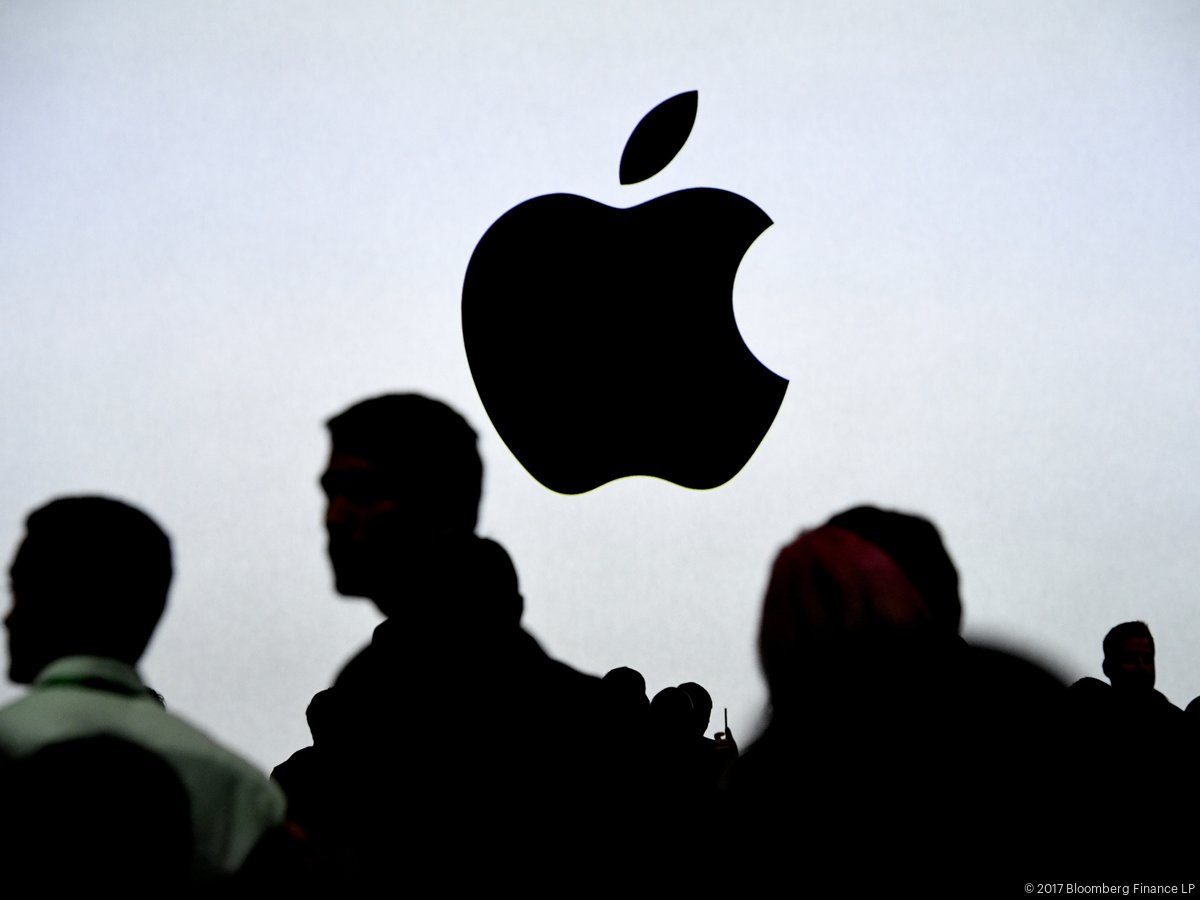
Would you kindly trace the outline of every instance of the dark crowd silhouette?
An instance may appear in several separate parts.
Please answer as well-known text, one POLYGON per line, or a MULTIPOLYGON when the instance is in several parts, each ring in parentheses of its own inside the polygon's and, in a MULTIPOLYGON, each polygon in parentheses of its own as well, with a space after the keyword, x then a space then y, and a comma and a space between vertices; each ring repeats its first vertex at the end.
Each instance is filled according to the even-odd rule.
POLYGON ((136 668, 165 608, 172 572, 171 541, 152 518, 124 502, 99 496, 61 497, 30 513, 10 568, 12 605, 7 617, 11 681, 31 686, 26 696, 0 710, 0 845, 7 879, 31 895, 77 889, 164 896, 182 893, 356 896, 381 890, 516 889, 560 893, 723 889, 754 884, 818 890, 953 884, 954 873, 977 873, 961 890, 1020 889, 1020 883, 1189 875, 1200 698, 1183 711, 1155 690, 1155 642, 1144 622, 1118 623, 1101 642, 1102 674, 1067 685, 1029 657, 964 641, 958 572, 934 524, 918 516, 860 505, 802 533, 777 554, 763 601, 758 648, 770 698, 764 731, 742 751, 704 686, 689 680, 648 695, 645 678, 627 665, 596 678, 551 657, 521 625, 524 603, 513 562, 501 544, 475 533, 484 475, 475 432, 454 410, 425 396, 404 393, 363 400, 326 422, 332 449, 323 475, 329 559, 338 593, 372 601, 385 616, 368 643, 307 706, 312 741, 266 775, 179 716, 143 681, 136 668))

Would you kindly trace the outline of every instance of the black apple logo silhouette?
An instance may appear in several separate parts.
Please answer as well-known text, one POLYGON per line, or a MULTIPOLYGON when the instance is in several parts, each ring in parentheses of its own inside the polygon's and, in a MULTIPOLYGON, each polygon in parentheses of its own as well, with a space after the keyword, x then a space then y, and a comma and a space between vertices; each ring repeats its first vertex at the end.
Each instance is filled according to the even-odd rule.
MULTIPOLYGON (((741 470, 768 431, 785 394, 788 382, 762 365, 745 346, 734 318, 732 293, 736 271, 747 249, 773 222, 748 199, 720 189, 694 188, 671 193, 632 208, 613 208, 579 196, 553 193, 523 202, 500 217, 481 238, 469 262, 463 288, 462 319, 465 348, 476 387, 496 430, 520 462, 542 485, 564 494, 579 494, 624 476, 647 475, 699 490, 721 486, 741 470)), ((695 120, 698 96, 695 90, 672 97, 646 115, 628 138, 619 169, 623 185, 645 180, 665 167, 683 146, 695 120)))

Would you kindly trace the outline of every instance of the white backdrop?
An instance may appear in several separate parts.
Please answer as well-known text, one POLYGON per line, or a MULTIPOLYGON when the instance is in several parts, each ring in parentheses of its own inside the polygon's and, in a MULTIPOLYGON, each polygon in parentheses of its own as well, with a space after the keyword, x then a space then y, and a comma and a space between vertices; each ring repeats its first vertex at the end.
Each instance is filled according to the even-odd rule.
POLYGON ((937 521, 962 573, 967 634, 1023 644, 1070 678, 1099 673, 1100 639, 1114 622, 1144 617, 1158 638, 1159 686, 1180 706, 1200 692, 1196 585, 1200 583, 1197 394, 1200 387, 1200 8, 1191 2, 618 3, 7 1, 0 5, 0 370, 4 385, 0 456, 0 547, 15 547, 24 513, 55 495, 87 491, 124 497, 159 517, 175 540, 178 573, 170 608, 143 668, 171 705, 267 767, 309 742, 303 707, 366 638, 378 614, 334 595, 324 556, 318 476, 327 450, 321 421, 356 399, 388 390, 421 389, 458 407, 480 432, 487 470, 481 531, 505 543, 519 567, 530 628, 554 654, 592 673, 627 664, 644 672, 652 691, 690 679, 707 685, 744 745, 757 726, 765 698, 753 649, 759 604, 772 555, 801 528, 859 501, 922 512, 937 521), (573 498, 552 494, 528 476, 495 435, 476 395, 460 341, 461 279, 476 240, 509 207, 534 195, 565 190, 621 207, 690 186, 719 186, 748 196, 776 221, 749 251, 736 281, 736 314, 749 347, 792 384, 771 433, 738 478, 709 493, 636 477, 573 498), (697 124, 679 157, 649 182, 621 188, 616 171, 627 134, 654 104, 690 88, 700 91, 697 124))

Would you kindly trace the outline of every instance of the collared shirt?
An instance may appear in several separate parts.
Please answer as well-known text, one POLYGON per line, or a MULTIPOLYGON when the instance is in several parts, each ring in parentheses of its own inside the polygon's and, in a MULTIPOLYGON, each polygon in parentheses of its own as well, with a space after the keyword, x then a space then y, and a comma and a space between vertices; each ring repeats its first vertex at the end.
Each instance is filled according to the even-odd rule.
POLYGON ((153 698, 133 667, 114 659, 74 655, 55 661, 38 675, 29 694, 0 710, 0 755, 18 759, 52 744, 106 733, 143 747, 164 759, 180 778, 190 800, 194 839, 193 874, 202 879, 236 872, 265 831, 283 822, 286 804, 281 789, 250 764, 220 745, 194 726, 170 713, 153 698))

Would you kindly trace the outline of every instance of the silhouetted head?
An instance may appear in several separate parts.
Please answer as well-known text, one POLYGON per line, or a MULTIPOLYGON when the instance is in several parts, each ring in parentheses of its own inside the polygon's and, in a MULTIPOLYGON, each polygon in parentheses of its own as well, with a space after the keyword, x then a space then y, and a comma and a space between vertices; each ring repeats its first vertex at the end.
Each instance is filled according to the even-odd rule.
POLYGON ((5 621, 8 629, 11 680, 29 684, 47 664, 68 655, 94 655, 118 659, 133 665, 140 659, 164 610, 172 573, 171 547, 165 532, 146 514, 119 501, 100 497, 60 498, 33 512, 26 520, 26 532, 9 570, 13 605, 5 621))
POLYGON ((798 689, 814 681, 829 685, 854 667, 856 661, 870 660, 877 668, 923 650, 941 648, 957 635, 961 617, 957 573, 934 527, 928 520, 909 515, 862 507, 835 516, 826 525, 805 533, 782 550, 775 561, 765 599, 759 639, 760 656, 776 707, 787 703, 798 689))
POLYGON ((341 720, 342 706, 333 688, 329 688, 318 692, 312 697, 306 709, 306 718, 315 744, 326 744, 331 737, 336 739, 336 732, 344 724, 341 720))
POLYGON ((602 683, 607 694, 632 705, 648 706, 649 701, 646 695, 646 684, 643 674, 631 668, 622 666, 612 669, 603 676, 602 683))
POLYGON ((937 529, 928 519, 914 515, 862 506, 834 515, 827 524, 848 530, 884 551, 912 583, 924 600, 934 621, 957 634, 961 621, 961 603, 957 570, 947 552, 937 529))
POLYGON ((1155 645, 1148 626, 1139 620, 1120 624, 1111 629, 1103 641, 1103 671, 1113 688, 1123 690, 1152 690, 1156 681, 1155 662, 1155 645))
POLYGON ((694 711, 689 696, 677 687, 667 687, 656 694, 650 704, 650 713, 651 727, 658 738, 670 741, 690 739, 693 735, 694 711))
POLYGON ((383 395, 356 404, 327 422, 332 448, 330 460, 320 482, 327 498, 326 521, 329 553, 339 594, 378 599, 393 589, 397 573, 420 563, 445 542, 473 535, 477 521, 482 481, 482 466, 477 447, 477 436, 463 418, 443 403, 417 394, 383 395))
POLYGON ((711 719, 712 703, 711 695, 703 686, 694 682, 687 682, 678 686, 690 699, 693 709, 693 722, 697 733, 702 737, 707 730, 711 719))
POLYGON ((1187 715, 1188 719, 1194 726, 1200 723, 1200 697, 1196 697, 1189 702, 1184 711, 1187 715))
POLYGON ((601 684, 601 697, 611 727, 627 738, 636 739, 637 735, 644 733, 649 713, 650 703, 646 693, 646 683, 642 674, 629 667, 619 667, 611 670, 603 676, 601 684))

